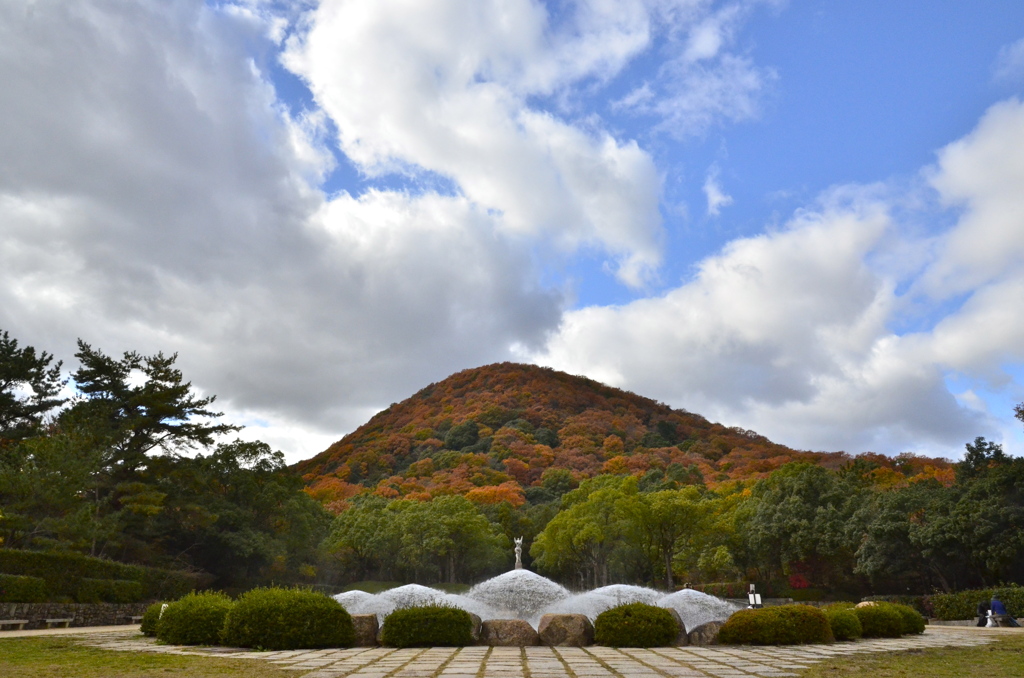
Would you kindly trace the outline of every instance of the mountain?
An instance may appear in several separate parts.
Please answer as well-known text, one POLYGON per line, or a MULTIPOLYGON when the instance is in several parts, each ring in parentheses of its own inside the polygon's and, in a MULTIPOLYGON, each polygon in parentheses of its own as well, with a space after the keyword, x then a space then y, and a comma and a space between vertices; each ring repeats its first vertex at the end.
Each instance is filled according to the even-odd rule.
POLYGON ((854 458, 844 453, 798 451, 771 441, 752 431, 713 423, 699 415, 585 378, 533 365, 502 363, 461 371, 384 410, 320 454, 295 466, 306 482, 308 492, 334 510, 342 510, 351 496, 371 490, 386 497, 428 498, 440 494, 461 494, 478 503, 548 501, 567 485, 602 473, 638 475, 642 484, 668 486, 703 482, 711 487, 726 482, 761 478, 788 462, 803 461, 835 469, 854 463, 883 483, 896 483, 920 475, 950 475, 950 464, 944 460, 905 455, 894 458, 868 453, 854 458))

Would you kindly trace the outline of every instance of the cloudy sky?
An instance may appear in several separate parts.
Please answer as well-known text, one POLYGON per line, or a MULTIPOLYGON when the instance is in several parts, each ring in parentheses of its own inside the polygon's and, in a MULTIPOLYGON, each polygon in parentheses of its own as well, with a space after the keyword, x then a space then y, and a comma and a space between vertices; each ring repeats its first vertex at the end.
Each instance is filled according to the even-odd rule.
POLYGON ((106 351, 177 352, 184 374, 247 431, 283 449, 292 461, 313 455, 377 411, 460 369, 505 360, 539 363, 608 382, 799 448, 959 456, 965 442, 983 434, 1024 455, 1024 437, 1011 412, 1024 390, 1024 2, 1008 1, 654 0, 207 0, 1 0, 0 16, 0 328, 73 364, 76 337, 106 351))

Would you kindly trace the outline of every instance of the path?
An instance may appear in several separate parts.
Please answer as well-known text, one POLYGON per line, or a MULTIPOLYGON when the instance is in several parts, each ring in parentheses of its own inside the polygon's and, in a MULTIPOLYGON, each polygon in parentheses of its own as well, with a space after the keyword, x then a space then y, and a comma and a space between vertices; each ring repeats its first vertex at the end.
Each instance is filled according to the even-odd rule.
POLYGON ((533 647, 521 648, 484 647, 407 649, 367 648, 259 652, 217 647, 199 648, 163 645, 121 627, 116 631, 83 635, 81 644, 111 650, 212 656, 268 661, 286 668, 303 670, 302 678, 705 678, 726 678, 746 676, 798 676, 797 671, 819 661, 842 655, 953 646, 973 646, 992 642, 998 635, 955 628, 930 628, 922 635, 893 639, 876 639, 826 645, 745 648, 722 646, 637 649, 600 647, 572 648, 533 647))

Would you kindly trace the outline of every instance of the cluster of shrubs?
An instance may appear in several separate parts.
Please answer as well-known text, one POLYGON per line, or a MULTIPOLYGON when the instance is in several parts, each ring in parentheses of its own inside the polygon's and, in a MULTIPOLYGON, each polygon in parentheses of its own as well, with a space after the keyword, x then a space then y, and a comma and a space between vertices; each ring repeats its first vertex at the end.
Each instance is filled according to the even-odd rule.
POLYGON ((202 575, 124 564, 74 553, 47 553, 16 549, 0 549, 0 602, 36 602, 127 603, 156 598, 177 598, 205 583, 202 575), (11 576, 20 577, 16 582, 11 576))
POLYGON ((183 645, 207 645, 220 644, 269 650, 281 650, 352 646, 355 636, 351 617, 337 601, 321 593, 306 590, 271 587, 249 590, 234 601, 224 594, 215 592, 191 593, 172 603, 155 603, 146 610, 141 625, 142 632, 168 643, 183 645))
POLYGON ((919 612, 910 606, 883 602, 875 602, 858 608, 852 603, 835 603, 822 609, 805 605, 791 605, 739 611, 731 616, 722 627, 719 634, 719 642, 726 644, 743 644, 774 645, 830 642, 834 640, 853 640, 857 638, 896 638, 909 634, 923 633, 926 621, 919 612))

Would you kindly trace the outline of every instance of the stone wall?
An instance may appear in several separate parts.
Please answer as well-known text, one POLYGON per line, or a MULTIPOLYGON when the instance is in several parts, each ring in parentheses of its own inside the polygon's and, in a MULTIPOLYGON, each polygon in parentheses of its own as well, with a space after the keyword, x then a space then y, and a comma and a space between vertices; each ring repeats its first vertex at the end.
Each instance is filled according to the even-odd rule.
POLYGON ((45 620, 71 618, 70 626, 75 627, 117 625, 131 623, 130 616, 141 616, 150 603, 114 604, 110 603, 88 604, 30 603, 0 603, 0 620, 18 619, 29 620, 24 629, 33 629, 46 628, 45 620))

